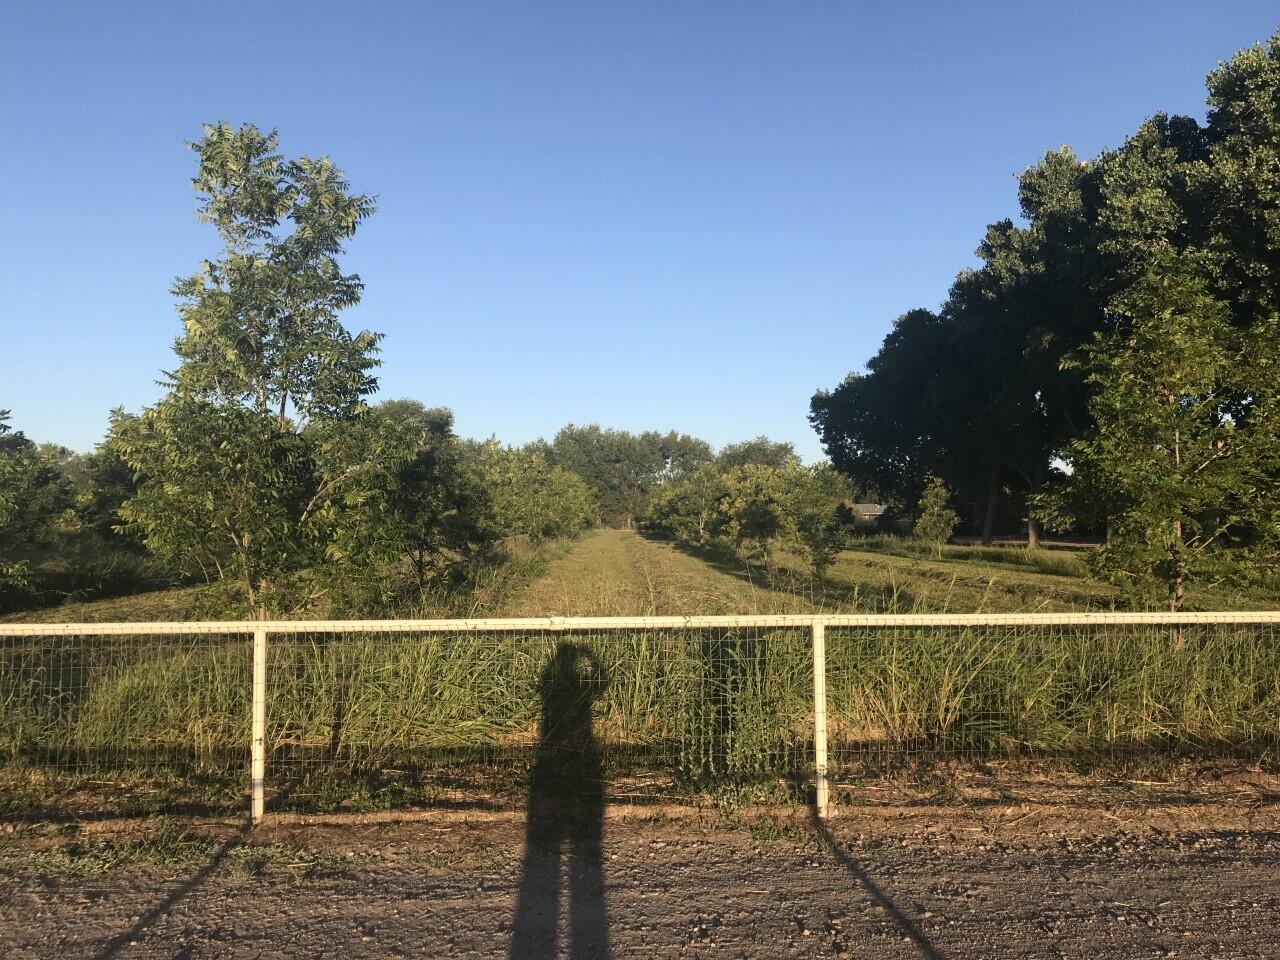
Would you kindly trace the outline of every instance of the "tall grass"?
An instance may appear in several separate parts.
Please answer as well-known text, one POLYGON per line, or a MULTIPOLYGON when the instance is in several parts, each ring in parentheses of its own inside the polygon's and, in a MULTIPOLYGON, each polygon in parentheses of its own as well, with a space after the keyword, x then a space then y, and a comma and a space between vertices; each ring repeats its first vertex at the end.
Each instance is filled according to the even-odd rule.
POLYGON ((286 640, 276 645, 271 668, 271 742, 277 755, 306 765, 383 765, 423 759, 438 763, 455 752, 465 760, 527 760, 538 747, 545 697, 545 672, 561 646, 582 650, 599 672, 600 694, 593 706, 592 735, 616 773, 624 776, 661 769, 678 778, 777 769, 777 758, 805 736, 803 718, 810 715, 811 665, 804 631, 723 634, 634 632, 557 635, 466 634, 413 636, 361 634, 342 637, 286 640))
MULTIPOLYGON (((485 767, 492 792, 515 791, 538 748, 548 666, 564 643, 580 650, 598 674, 591 733, 617 791, 697 792, 716 780, 805 779, 811 769, 812 665, 807 630, 680 630, 561 635, 356 633, 272 638, 268 690, 270 776, 280 785, 302 775, 341 781, 355 771, 454 771, 485 767)), ((923 757, 1094 756, 1143 751, 1264 755, 1280 744, 1280 647, 1274 627, 1210 625, 1171 636, 1167 628, 1075 627, 828 629, 828 711, 833 764, 849 769, 923 757)), ((242 773, 248 745, 250 646, 248 638, 158 638, 5 640, 0 661, 0 757, 12 769, 178 775, 242 773)))
POLYGON ((908 629, 881 631, 836 630, 828 637, 830 708, 846 758, 862 753, 997 756, 1032 754, 1084 757, 1134 751, 1264 753, 1280 743, 1280 656, 1274 627, 1216 625, 1185 629, 1175 637, 1167 627, 1103 627, 908 629))

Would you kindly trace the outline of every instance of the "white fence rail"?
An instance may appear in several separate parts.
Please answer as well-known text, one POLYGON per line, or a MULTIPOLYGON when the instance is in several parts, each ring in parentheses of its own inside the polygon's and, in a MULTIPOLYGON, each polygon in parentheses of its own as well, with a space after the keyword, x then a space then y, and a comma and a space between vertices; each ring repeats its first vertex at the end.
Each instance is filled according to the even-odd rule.
POLYGON ((1230 744, 1280 741, 1279 612, 741 616, 39 624, 0 624, 0 744, 11 768, 81 770, 105 750, 121 765, 155 763, 185 737, 208 758, 243 734, 248 746, 250 817, 264 816, 270 763, 292 773, 312 769, 318 751, 332 759, 354 756, 355 745, 377 760, 415 750, 465 747, 485 762, 523 750, 558 748, 586 751, 599 762, 604 743, 680 767, 742 777, 747 772, 804 774, 820 817, 831 812, 830 748, 844 764, 908 750, 956 754, 1005 748, 1044 749, 1057 737, 1065 744, 1161 740, 1230 744), (561 730, 567 717, 583 729, 565 739, 561 730), (591 709, 600 715, 601 732, 592 732, 591 709))

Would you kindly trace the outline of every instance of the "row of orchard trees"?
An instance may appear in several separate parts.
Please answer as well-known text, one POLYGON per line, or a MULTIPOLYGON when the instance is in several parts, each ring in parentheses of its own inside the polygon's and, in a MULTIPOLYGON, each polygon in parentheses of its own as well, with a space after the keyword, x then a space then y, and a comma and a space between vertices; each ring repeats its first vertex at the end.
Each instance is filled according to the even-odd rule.
POLYGON ((815 575, 821 578, 839 550, 846 545, 854 524, 848 505, 852 492, 846 480, 826 463, 805 468, 787 445, 772 445, 762 440, 726 448, 721 456, 652 491, 644 520, 647 528, 695 547, 732 550, 744 559, 770 562, 775 546, 790 542, 804 550, 815 575))
POLYGON ((1208 122, 1156 114, 1118 148, 1084 160, 1065 149, 1050 153, 1018 179, 1023 224, 1004 220, 990 226, 977 252, 981 265, 959 274, 940 310, 915 309, 900 317, 865 371, 812 398, 811 417, 834 464, 856 481, 907 504, 917 502, 930 476, 941 477, 985 541, 999 525, 1030 517, 1029 541, 1035 546, 1042 525, 1110 534, 1095 560, 1100 573, 1139 592, 1164 591, 1174 610, 1182 606, 1187 579, 1231 577, 1238 582, 1276 570, 1280 529, 1280 71, 1279 33, 1266 44, 1243 51, 1208 75, 1208 122))
POLYGON ((590 525, 597 509, 582 478, 549 462, 543 451, 462 442, 453 432, 451 414, 410 401, 366 402, 376 389, 378 334, 347 332, 338 315, 361 297, 361 278, 340 268, 342 247, 375 208, 371 197, 354 192, 329 159, 286 159, 277 152, 276 134, 216 123, 197 144, 199 216, 217 228, 222 254, 174 286, 183 327, 164 398, 138 415, 115 411, 99 468, 79 499, 56 458, 0 424, 0 589, 9 597, 38 588, 28 559, 85 521, 112 529, 173 571, 239 583, 251 609, 261 612, 286 605, 281 587, 294 572, 324 567, 335 569, 338 584, 379 583, 386 564, 406 562, 421 586, 500 539, 517 533, 536 538, 570 534, 590 525))
POLYGON ((116 509, 134 488, 131 471, 114 453, 105 447, 86 455, 48 444, 38 444, 10 426, 8 411, 0 410, 0 610, 25 604, 42 594, 65 595, 88 591, 98 595, 128 592, 162 579, 162 571, 148 559, 142 545, 134 538, 118 535, 116 509))
MULTIPOLYGON (((450 412, 405 399, 373 403, 380 336, 345 329, 339 315, 361 298, 361 278, 340 269, 343 247, 374 209, 372 198, 354 192, 330 160, 282 157, 275 133, 221 123, 208 126, 196 145, 198 214, 218 231, 221 255, 174 285, 182 327, 164 397, 138 414, 115 410, 106 442, 91 456, 38 446, 0 420, 0 608, 46 602, 60 595, 121 593, 185 576, 237 585, 250 611, 282 611, 322 594, 332 608, 377 605, 408 585, 422 591, 457 579, 509 537, 538 540, 574 534, 594 524, 632 527, 642 518, 653 494, 731 467, 744 474, 735 496, 747 503, 750 482, 763 489, 804 476, 791 447, 761 438, 714 452, 706 442, 674 431, 638 433, 574 426, 519 449, 457 437, 450 412), (76 582, 49 578, 58 565, 83 574, 76 582), (109 568, 133 573, 108 585, 99 575, 109 568)), ((725 529, 732 539, 764 546, 794 525, 789 506, 773 529, 746 505, 725 529)))

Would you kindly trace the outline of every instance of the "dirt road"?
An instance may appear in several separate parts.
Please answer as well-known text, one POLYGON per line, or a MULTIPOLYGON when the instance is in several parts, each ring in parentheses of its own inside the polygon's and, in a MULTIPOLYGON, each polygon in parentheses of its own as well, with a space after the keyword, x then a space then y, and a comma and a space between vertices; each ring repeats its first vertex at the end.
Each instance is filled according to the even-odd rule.
MULTIPOLYGON (((601 844, 526 842, 523 821, 303 824, 259 828, 248 848, 229 826, 207 863, 159 863, 80 870, 48 855, 69 841, 57 832, 35 831, 7 843, 30 850, 0 881, 0 954, 6 957, 706 957, 1087 957, 1261 957, 1280 956, 1280 823, 1270 809, 1214 808, 1127 814, 1123 828, 1104 811, 1077 817, 1032 808, 996 822, 978 812, 923 808, 848 812, 825 829, 809 821, 771 818, 728 826, 722 818, 607 819, 601 844), (255 860, 242 855, 255 849, 271 853, 255 860)), ((101 842, 83 834, 73 842, 85 850, 101 842)))

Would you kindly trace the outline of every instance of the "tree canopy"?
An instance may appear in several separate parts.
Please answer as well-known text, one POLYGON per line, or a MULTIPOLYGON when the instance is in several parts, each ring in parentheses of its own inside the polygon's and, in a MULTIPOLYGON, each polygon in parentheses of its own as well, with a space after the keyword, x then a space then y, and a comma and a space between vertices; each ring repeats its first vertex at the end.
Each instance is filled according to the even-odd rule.
MULTIPOLYGON (((1222 560, 1224 543, 1267 543, 1266 517, 1241 513, 1226 502, 1226 488, 1250 476, 1249 491, 1273 468, 1262 443, 1244 442, 1244 431, 1264 417, 1277 391, 1277 378, 1262 357, 1269 354, 1280 307, 1280 42, 1279 32, 1265 44, 1244 50, 1208 75, 1208 121, 1155 114, 1117 148, 1083 160, 1066 147, 1049 153, 1019 176, 1020 223, 1003 220, 990 225, 977 250, 978 266, 959 273, 940 309, 915 309, 902 315, 865 368, 812 398, 809 416, 832 462, 857 484, 872 486, 900 504, 918 503, 929 477, 936 476, 953 492, 962 517, 989 542, 996 526, 1027 522, 1029 544, 1037 545, 1041 520, 1122 534, 1160 516, 1188 531, 1198 510, 1235 518, 1199 549, 1206 562, 1222 560), (1154 462, 1140 444, 1165 444, 1149 429, 1158 418, 1155 397, 1133 391, 1144 370, 1153 378, 1196 379, 1213 397, 1236 396, 1211 431, 1233 431, 1232 454, 1197 470, 1157 509, 1153 494, 1120 459, 1124 448, 1133 468, 1154 462), (1203 352, 1193 364, 1187 344, 1203 352)), ((1180 565, 1150 558, 1143 579, 1173 577, 1180 565)), ((1159 416, 1183 416, 1199 402, 1187 396, 1159 416)), ((1119 557, 1118 541, 1102 556, 1119 557)))

